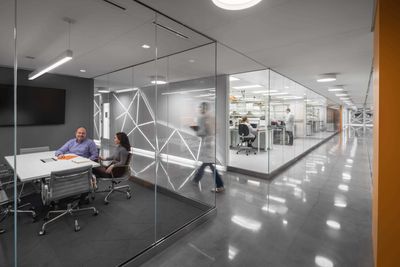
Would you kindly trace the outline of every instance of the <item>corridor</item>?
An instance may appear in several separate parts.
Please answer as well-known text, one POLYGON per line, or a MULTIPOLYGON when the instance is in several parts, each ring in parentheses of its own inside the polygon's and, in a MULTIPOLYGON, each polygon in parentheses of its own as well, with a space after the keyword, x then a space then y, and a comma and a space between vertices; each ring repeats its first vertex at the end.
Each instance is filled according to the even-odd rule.
POLYGON ((336 266, 373 266, 371 226, 371 134, 366 137, 348 130, 331 139, 270 182, 235 173, 225 173, 226 192, 217 195, 217 216, 202 225, 176 242, 162 253, 147 262, 143 266, 282 266, 288 267, 315 266, 327 267, 336 266))

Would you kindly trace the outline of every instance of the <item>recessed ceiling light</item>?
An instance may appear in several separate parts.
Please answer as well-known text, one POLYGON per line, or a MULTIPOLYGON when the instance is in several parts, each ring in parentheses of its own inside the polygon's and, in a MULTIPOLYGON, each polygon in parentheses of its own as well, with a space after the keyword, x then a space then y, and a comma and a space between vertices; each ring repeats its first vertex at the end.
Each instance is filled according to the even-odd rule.
POLYGON ((231 81, 236 81, 240 80, 240 79, 233 76, 230 76, 229 79, 231 81))
POLYGON ((348 96, 348 94, 344 93, 340 93, 338 94, 334 94, 338 97, 348 96))
POLYGON ((151 48, 150 47, 149 45, 145 44, 144 45, 143 43, 142 48, 147 49, 151 48))
POLYGON ((168 83, 166 81, 160 80, 152 80, 151 83, 153 84, 162 85, 168 83))
POLYGON ((249 85, 245 86, 239 86, 233 87, 231 88, 238 89, 242 89, 255 88, 259 88, 263 86, 260 85, 249 85))
POLYGON ((338 91, 343 91, 344 89, 345 88, 341 85, 334 85, 336 86, 329 87, 328 90, 329 91, 333 92, 338 91))
POLYGON ((244 9, 249 8, 261 2, 261 0, 212 0, 215 5, 223 9, 230 10, 240 10, 244 9))
POLYGON ((336 81, 336 74, 320 74, 322 75, 318 75, 317 80, 317 82, 327 82, 336 81))
POLYGON ((87 71, 85 69, 81 69, 80 72, 85 73, 87 71))
POLYGON ((196 61, 194 59, 190 59, 189 61, 190 63, 194 63, 196 61))

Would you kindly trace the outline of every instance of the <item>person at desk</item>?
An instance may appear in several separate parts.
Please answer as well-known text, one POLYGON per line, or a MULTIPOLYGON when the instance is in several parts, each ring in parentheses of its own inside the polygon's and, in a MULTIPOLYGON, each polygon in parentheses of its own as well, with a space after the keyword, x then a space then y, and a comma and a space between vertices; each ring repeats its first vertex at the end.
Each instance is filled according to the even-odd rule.
MULTIPOLYGON (((125 132, 118 132, 114 137, 114 142, 117 147, 116 148, 112 156, 106 157, 99 156, 99 159, 103 161, 111 161, 111 164, 107 166, 103 166, 99 167, 93 169, 93 173, 98 177, 110 178, 113 168, 116 167, 126 165, 131 147, 129 140, 125 132)), ((119 174, 114 173, 115 176, 119 176, 119 174)), ((93 186, 96 187, 96 185, 93 186)))
POLYGON ((250 138, 249 146, 252 147, 252 143, 255 141, 257 134, 258 130, 252 127, 253 126, 249 123, 248 118, 247 116, 243 116, 241 119, 241 124, 245 124, 248 128, 249 129, 249 133, 246 137, 250 138))
POLYGON ((98 157, 98 151, 96 145, 92 139, 86 138, 87 132, 85 127, 79 127, 75 133, 75 138, 69 140, 60 148, 55 152, 55 156, 59 158, 63 158, 64 154, 71 153, 83 157, 88 158, 91 160, 96 161, 98 157))
POLYGON ((288 134, 289 140, 288 145, 293 145, 293 140, 294 122, 294 114, 292 113, 291 112, 290 108, 287 108, 286 110, 285 125, 285 129, 287 136, 288 134))

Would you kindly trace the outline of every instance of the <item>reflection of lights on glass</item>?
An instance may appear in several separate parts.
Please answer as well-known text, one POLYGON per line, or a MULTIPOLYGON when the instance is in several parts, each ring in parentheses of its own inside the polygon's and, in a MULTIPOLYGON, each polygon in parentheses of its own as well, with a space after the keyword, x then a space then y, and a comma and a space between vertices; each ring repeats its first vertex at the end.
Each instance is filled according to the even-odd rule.
POLYGON ((306 198, 303 198, 302 201, 305 202, 306 202, 306 198))
POLYGON ((351 165, 345 164, 347 165, 343 165, 348 168, 352 168, 352 165, 351 165))
POLYGON ((276 212, 276 210, 272 208, 267 205, 266 205, 262 207, 262 210, 266 211, 272 214, 275 214, 276 212))
POLYGON ((322 172, 326 171, 325 170, 325 166, 322 166, 321 169, 322 172))
POLYGON ((287 186, 296 188, 298 186, 295 184, 286 182, 285 185, 287 186))
POLYGON ((306 170, 306 173, 309 174, 316 174, 319 173, 315 170, 306 170))
POLYGON ((336 221, 331 220, 327 220, 326 223, 328 226, 334 229, 339 230, 341 227, 340 223, 339 223, 336 221))
POLYGON ((267 195, 267 199, 269 200, 273 200, 280 203, 286 203, 286 199, 270 195, 267 195))
POLYGON ((283 184, 284 183, 278 182, 274 182, 275 185, 282 186, 283 184))
POLYGON ((288 178, 289 182, 296 184, 302 184, 302 181, 301 181, 297 179, 289 178, 289 180, 288 178))
POLYGON ((340 207, 343 208, 347 207, 347 203, 345 201, 335 200, 334 204, 336 207, 340 207))
POLYGON ((315 264, 321 267, 332 267, 334 266, 332 261, 329 259, 325 257, 321 256, 319 256, 319 255, 315 257, 315 264))
POLYGON ((243 217, 243 216, 234 215, 231 219, 231 221, 240 226, 247 229, 255 232, 260 230, 261 226, 261 222, 257 221, 243 217))
POLYGON ((342 176, 343 180, 351 180, 351 175, 348 173, 342 173, 342 176))
POLYGON ((348 191, 349 190, 349 186, 347 185, 341 184, 338 186, 338 190, 339 189, 343 191, 348 191))
POLYGON ((230 245, 229 244, 228 254, 228 258, 231 260, 233 260, 237 254, 238 253, 238 249, 230 245))
POLYGON ((251 180, 247 180, 248 184, 251 184, 256 186, 260 186, 260 182, 258 181, 251 180))
POLYGON ((347 161, 346 159, 347 163, 352 164, 353 163, 353 159, 347 159, 347 161))
POLYGON ((284 219, 283 218, 282 223, 285 225, 289 224, 288 223, 288 221, 284 219))

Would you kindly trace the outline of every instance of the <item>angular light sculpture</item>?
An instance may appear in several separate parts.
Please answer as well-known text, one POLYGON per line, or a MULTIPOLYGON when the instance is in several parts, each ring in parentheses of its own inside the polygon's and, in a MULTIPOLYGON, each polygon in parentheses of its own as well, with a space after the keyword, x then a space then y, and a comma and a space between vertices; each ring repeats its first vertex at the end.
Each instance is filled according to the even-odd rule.
POLYGON ((58 57, 51 61, 46 65, 37 69, 31 73, 29 74, 28 78, 29 80, 33 80, 38 77, 44 74, 61 65, 71 60, 73 56, 73 51, 68 49, 59 55, 58 57))

